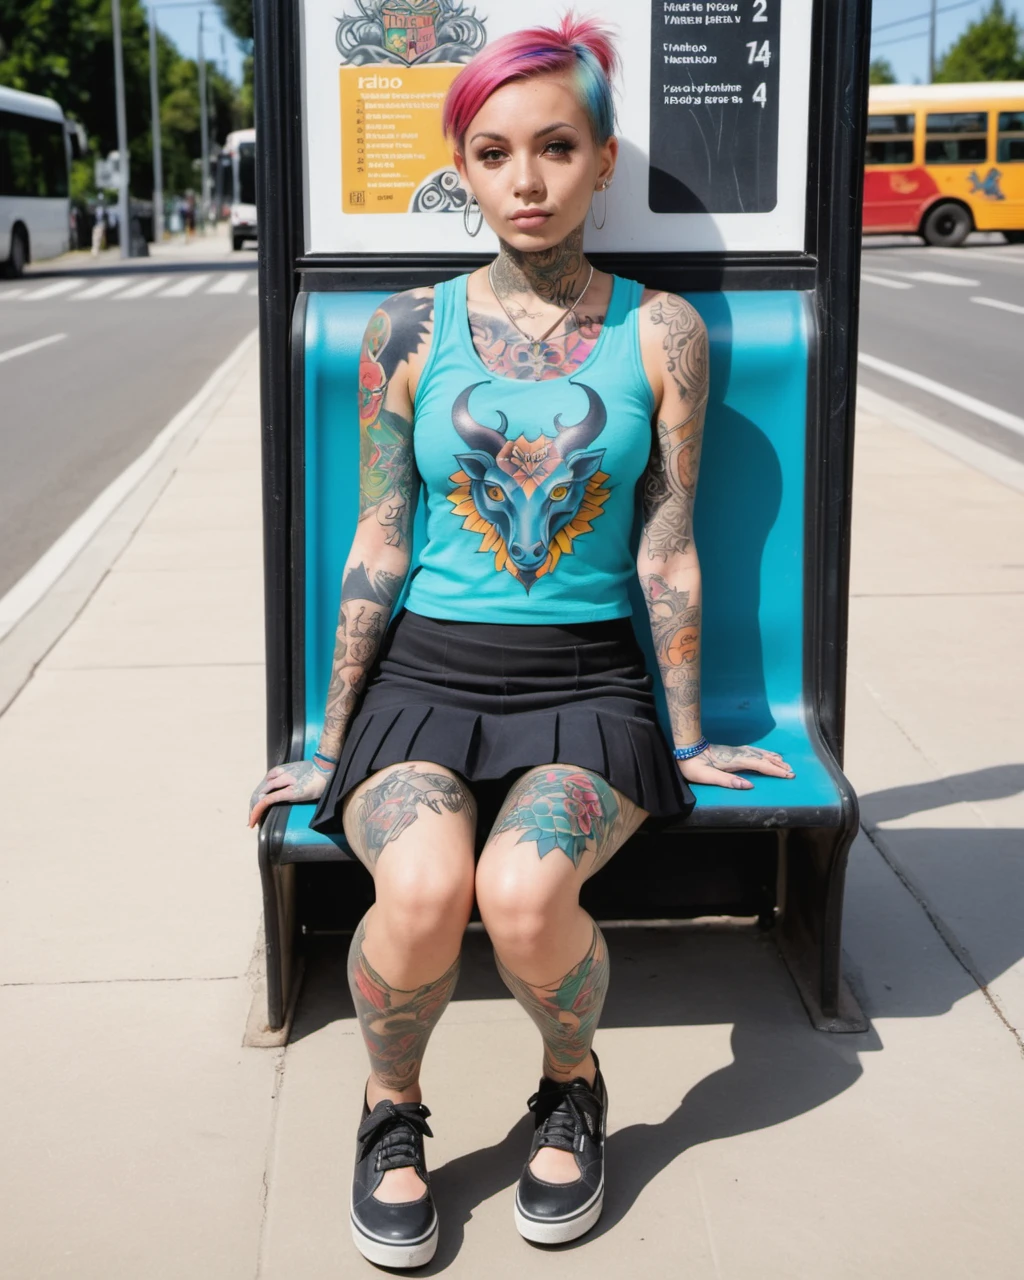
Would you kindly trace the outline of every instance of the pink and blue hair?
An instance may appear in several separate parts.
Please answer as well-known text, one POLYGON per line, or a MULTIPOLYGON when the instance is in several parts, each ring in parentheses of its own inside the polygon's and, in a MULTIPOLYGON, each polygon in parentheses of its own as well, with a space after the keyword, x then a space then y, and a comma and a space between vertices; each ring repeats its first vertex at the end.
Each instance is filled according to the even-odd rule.
POLYGON ((511 33, 488 45, 469 62, 452 83, 445 101, 442 119, 444 133, 461 149, 469 124, 492 94, 507 83, 545 74, 566 73, 572 78, 581 106, 588 115, 595 140, 603 144, 614 131, 615 121, 611 82, 617 63, 617 55, 607 30, 594 19, 579 19, 569 12, 557 28, 535 27, 511 33))

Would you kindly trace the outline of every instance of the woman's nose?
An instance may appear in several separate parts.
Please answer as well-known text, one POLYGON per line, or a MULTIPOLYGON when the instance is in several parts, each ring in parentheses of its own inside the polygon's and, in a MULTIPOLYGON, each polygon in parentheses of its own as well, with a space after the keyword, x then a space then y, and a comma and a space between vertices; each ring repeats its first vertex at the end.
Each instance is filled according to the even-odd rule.
POLYGON ((518 198, 523 199, 530 198, 537 199, 543 191, 543 184, 540 174, 533 157, 525 156, 514 159, 513 180, 513 194, 518 198))

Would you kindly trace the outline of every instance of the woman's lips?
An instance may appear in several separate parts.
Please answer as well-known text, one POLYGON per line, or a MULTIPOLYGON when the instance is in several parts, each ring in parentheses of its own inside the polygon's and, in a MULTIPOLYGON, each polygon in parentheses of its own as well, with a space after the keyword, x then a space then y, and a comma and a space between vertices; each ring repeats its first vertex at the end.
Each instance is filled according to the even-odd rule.
POLYGON ((544 212, 533 212, 516 214, 511 217, 518 229, 525 230, 537 229, 545 225, 551 215, 544 212))

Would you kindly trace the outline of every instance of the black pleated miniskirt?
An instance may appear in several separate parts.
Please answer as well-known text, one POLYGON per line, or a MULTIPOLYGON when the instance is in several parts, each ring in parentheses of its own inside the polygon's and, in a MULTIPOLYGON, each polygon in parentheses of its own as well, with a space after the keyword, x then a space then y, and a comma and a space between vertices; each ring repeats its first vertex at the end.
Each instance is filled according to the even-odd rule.
POLYGON ((430 618, 402 608, 392 619, 368 676, 363 695, 349 724, 339 760, 309 826, 322 834, 342 833, 341 804, 348 791, 379 769, 411 759, 444 765, 472 784, 504 784, 504 791, 529 767, 561 762, 592 770, 652 815, 652 829, 689 814, 695 797, 681 775, 658 719, 652 682, 630 618, 561 626, 470 623, 430 618))

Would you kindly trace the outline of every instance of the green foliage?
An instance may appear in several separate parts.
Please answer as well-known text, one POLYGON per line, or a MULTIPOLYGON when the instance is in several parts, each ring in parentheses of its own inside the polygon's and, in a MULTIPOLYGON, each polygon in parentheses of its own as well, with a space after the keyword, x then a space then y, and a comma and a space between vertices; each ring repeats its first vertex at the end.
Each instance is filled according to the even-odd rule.
POLYGON ((250 46, 253 38, 253 15, 252 0, 216 0, 221 12, 225 23, 241 42, 250 46))
POLYGON ((890 61, 883 57, 877 57, 871 61, 869 71, 869 82, 873 85, 887 85, 897 83, 896 73, 890 61))
MULTIPOLYGON (((103 156, 117 147, 111 0, 0 0, 0 84, 57 99, 68 116, 84 125, 94 155, 103 156)), ((171 192, 199 185, 192 161, 200 154, 198 63, 182 57, 172 41, 158 32, 157 59, 165 190, 171 192)), ((148 22, 141 0, 121 0, 126 108, 133 194, 148 196, 152 189, 148 22)), ((208 61, 207 80, 211 136, 217 140, 251 120, 251 90, 247 98, 208 61)), ((80 198, 92 193, 92 158, 75 163, 72 172, 72 192, 80 198)))
POLYGON ((1017 80, 1024 79, 1024 34, 1017 18, 1007 13, 1003 0, 992 0, 990 8, 967 27, 963 34, 941 59, 936 69, 935 81, 948 83, 1017 80))

